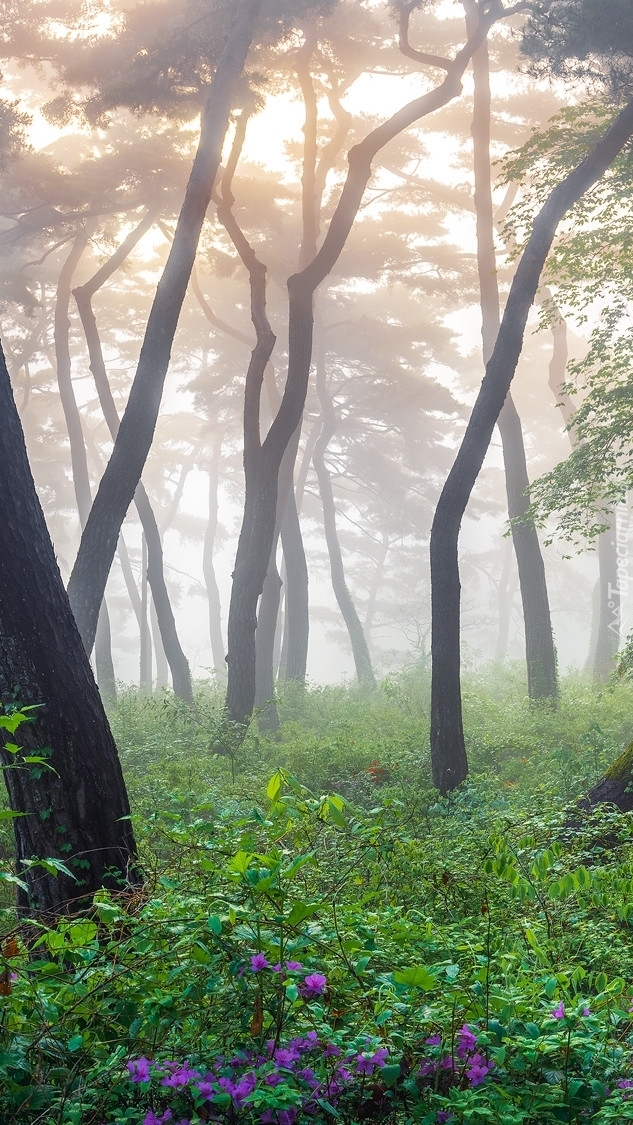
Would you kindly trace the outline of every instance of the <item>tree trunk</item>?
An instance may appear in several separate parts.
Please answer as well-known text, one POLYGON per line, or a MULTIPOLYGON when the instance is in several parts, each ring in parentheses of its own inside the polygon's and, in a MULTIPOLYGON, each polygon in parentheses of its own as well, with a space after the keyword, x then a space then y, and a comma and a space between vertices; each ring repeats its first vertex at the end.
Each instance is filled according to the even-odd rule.
POLYGON ((139 482, 153 437, 172 345, 220 159, 223 142, 262 0, 241 0, 216 70, 202 114, 200 140, 169 255, 150 312, 137 369, 115 444, 92 507, 68 587, 69 597, 87 651, 92 649, 100 603, 115 552, 120 529, 139 482))
POLYGON ((139 687, 141 696, 152 696, 152 649, 149 620, 149 609, 147 564, 147 543, 144 535, 142 535, 141 560, 141 606, 139 672, 139 687))
POLYGON ((288 280, 289 308, 289 334, 288 373, 280 408, 261 447, 257 470, 256 490, 250 501, 250 511, 239 542, 248 550, 239 551, 234 573, 229 617, 227 714, 232 724, 245 725, 252 713, 255 689, 255 638, 257 605, 266 575, 275 529, 279 470, 285 450, 302 418, 307 390, 312 354, 313 315, 312 302, 315 291, 338 261, 358 212, 372 169, 372 162, 379 151, 399 134, 421 118, 447 104, 461 92, 461 79, 472 54, 483 40, 496 16, 486 12, 475 34, 452 60, 440 60, 447 76, 438 87, 410 102, 351 149, 348 155, 349 171, 322 245, 311 262, 288 280))
POLYGON ((631 742, 623 752, 608 769, 605 774, 591 789, 587 795, 580 803, 580 807, 589 810, 599 804, 607 803, 614 804, 622 812, 633 812, 633 742, 631 742))
POLYGON ((95 642, 95 662, 97 683, 104 703, 106 707, 113 707, 117 701, 117 688, 112 654, 110 622, 105 599, 104 598, 100 611, 95 642))
POLYGON ((309 637, 309 579, 307 563, 297 508, 293 483, 284 508, 281 530, 281 539, 284 559, 285 607, 282 647, 280 661, 279 678, 286 682, 292 682, 305 687, 309 637))
POLYGON ((223 682, 226 678, 225 646, 222 631, 220 594, 215 573, 213 561, 214 544, 218 525, 218 477, 221 442, 219 436, 215 443, 208 471, 209 479, 209 511, 203 549, 203 574, 208 599, 209 631, 214 669, 217 678, 223 682))
POLYGON ((527 319, 558 224, 563 216, 603 173, 633 133, 633 104, 631 100, 586 159, 554 188, 534 220, 531 233, 519 262, 510 290, 496 343, 458 453, 440 496, 431 531, 432 649, 431 751, 434 785, 444 794, 453 789, 466 778, 468 767, 463 733, 460 679, 460 588, 458 558, 458 540, 461 521, 488 447, 493 430, 506 397, 520 356, 527 319))
MULTIPOLYGON (((130 810, 116 749, 90 665, 65 592, 35 488, 3 354, 0 347, 0 411, 4 420, 0 436, 0 510, 5 548, 0 554, 0 699, 4 705, 43 705, 32 723, 21 725, 15 739, 29 755, 50 747, 52 770, 36 771, 25 767, 4 769, 11 809, 28 814, 14 820, 18 874, 28 884, 28 892, 18 891, 20 911, 56 914, 74 910, 72 900, 88 898, 105 883, 116 887, 134 877, 136 850, 129 819, 130 810), (77 881, 62 873, 56 878, 37 867, 22 869, 22 863, 35 857, 60 859, 77 877, 77 881)), ((10 765, 14 756, 2 752, 3 765, 10 765)))
POLYGON ((330 565, 332 587, 349 635, 358 682, 365 687, 376 688, 376 682, 364 630, 346 581, 343 560, 336 525, 336 512, 330 474, 325 461, 325 452, 336 430, 337 418, 326 386, 325 356, 320 331, 317 346, 316 382, 323 423, 321 434, 314 449, 313 462, 318 479, 323 515, 324 529, 330 565))
MULTIPOLYGON (((180 644, 173 612, 165 580, 161 536, 149 498, 143 485, 140 481, 134 493, 134 500, 142 527, 147 550, 148 564, 145 572, 149 582, 163 646, 170 667, 175 695, 188 703, 193 703, 193 693, 188 662, 180 644)), ((151 226, 157 212, 156 208, 149 210, 137 226, 120 245, 111 257, 88 282, 73 291, 84 330, 90 358, 90 365, 104 418, 115 443, 120 429, 120 421, 108 379, 96 320, 91 302, 92 296, 119 267, 143 235, 151 226)), ((142 636, 141 647, 148 647, 142 636)))
POLYGON ((153 598, 150 600, 150 612, 151 634, 156 666, 156 672, 155 687, 157 692, 169 687, 169 667, 163 646, 157 612, 153 598))
MULTIPOLYGON (((85 527, 92 500, 86 451, 80 413, 77 404, 72 383, 69 338, 69 309, 72 277, 90 238, 91 231, 84 227, 75 238, 70 252, 60 270, 56 295, 54 319, 54 338, 57 379, 60 397, 69 439, 73 483, 81 530, 85 527)), ((98 626, 95 641, 95 663, 98 683, 103 692, 104 701, 111 704, 116 702, 116 684, 112 657, 110 623, 104 598, 99 608, 98 626)))
MULTIPOLYGON (((528 694, 531 700, 556 700, 558 693, 557 667, 544 564, 534 520, 524 518, 529 508, 529 482, 521 422, 509 392, 498 420, 502 443, 507 497, 512 539, 517 560, 525 631, 528 694)), ((484 41, 473 56, 474 100, 472 129, 474 162, 474 196, 477 232, 477 251, 481 306, 484 365, 488 363, 499 331, 500 307, 495 254, 490 154, 490 126, 491 106, 488 45, 484 41)), ((468 32, 472 35, 478 23, 478 6, 475 0, 463 0, 468 32)))

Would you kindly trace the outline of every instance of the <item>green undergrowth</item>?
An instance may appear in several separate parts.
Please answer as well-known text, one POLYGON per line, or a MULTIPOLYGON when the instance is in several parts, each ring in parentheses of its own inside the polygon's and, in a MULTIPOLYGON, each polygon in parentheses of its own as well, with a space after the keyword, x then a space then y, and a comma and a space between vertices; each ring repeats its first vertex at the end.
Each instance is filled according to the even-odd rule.
POLYGON ((559 711, 528 707, 511 672, 468 681, 464 694, 472 777, 454 796, 440 801, 429 782, 426 692, 414 673, 388 681, 374 697, 342 689, 317 689, 279 702, 283 724, 276 736, 253 731, 234 758, 215 753, 221 700, 201 689, 194 712, 167 697, 145 701, 125 692, 112 718, 129 786, 145 876, 143 887, 98 895, 90 914, 48 928, 34 921, 18 930, 5 910, 0 982, 0 1121, 20 1125, 146 1125, 215 1122, 273 1125, 380 1122, 396 1125, 546 1125, 633 1122, 633 857, 630 817, 606 809, 569 817, 569 803, 600 775, 633 735, 632 687, 618 684, 597 695, 578 679, 564 683, 559 711))

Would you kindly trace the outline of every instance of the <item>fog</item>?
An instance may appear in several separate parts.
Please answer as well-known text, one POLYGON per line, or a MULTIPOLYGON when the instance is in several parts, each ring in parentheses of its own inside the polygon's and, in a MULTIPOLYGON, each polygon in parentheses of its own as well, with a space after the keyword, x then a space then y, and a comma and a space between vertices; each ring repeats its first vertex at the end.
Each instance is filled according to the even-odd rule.
MULTIPOLYGON (((309 576, 308 679, 315 683, 353 682, 359 668, 330 574, 333 566, 356 611, 376 676, 427 658, 430 650, 429 534, 435 508, 484 372, 471 128, 474 88, 468 71, 461 96, 401 132, 380 152, 344 249, 316 293, 313 359, 294 470, 294 487, 309 576), (337 542, 324 536, 324 505, 337 542)), ((393 112, 436 85, 438 70, 399 51, 394 17, 386 4, 346 1, 311 23, 306 15, 275 44, 256 43, 250 59, 251 94, 242 89, 223 148, 223 168, 236 156, 229 216, 218 214, 218 179, 176 332, 157 427, 142 478, 162 537, 165 577, 180 641, 195 680, 225 679, 229 601, 244 502, 243 419, 245 378, 254 341, 249 282, 232 223, 267 270, 266 310, 276 342, 263 379, 259 431, 263 442, 280 405, 288 361, 288 278, 310 260, 310 241, 321 245, 345 181, 347 151, 393 112), (242 150, 235 147, 236 120, 248 111, 242 150), (316 151, 308 150, 314 122, 316 151)), ((113 446, 93 377, 84 328, 72 292, 103 268, 107 276, 91 295, 106 373, 119 417, 124 413, 152 301, 170 248, 198 137, 201 70, 180 59, 185 74, 157 94, 141 70, 123 83, 129 42, 115 53, 119 4, 113 3, 96 31, 50 24, 40 32, 40 61, 10 33, 4 49, 3 96, 15 118, 6 128, 0 222, 3 342, 36 483, 65 582, 71 573, 85 519, 78 496, 82 457, 93 499, 113 446), (106 265, 147 213, 148 229, 108 272, 106 265)), ((553 470, 572 450, 561 395, 576 409, 586 391, 572 364, 581 364, 602 311, 599 293, 575 309, 553 265, 530 318, 512 393, 521 420, 530 482, 553 470), (560 385, 575 378, 580 392, 574 399, 560 385)), ((525 661, 525 634, 517 568, 509 530, 501 443, 496 430, 464 520, 460 542, 463 661, 470 666, 493 660, 525 661)), ((529 77, 518 53, 519 16, 490 30, 492 191, 497 276, 502 310, 516 265, 516 247, 539 200, 540 168, 528 165, 510 200, 501 161, 565 106, 581 102, 587 91, 529 77)), ((554 509, 540 532, 559 669, 591 670, 600 616, 612 659, 630 621, 627 506, 617 497, 619 571, 615 529, 606 537, 613 577, 597 596, 598 560, 594 542, 561 539, 554 509)), ((169 680, 147 581, 148 558, 134 506, 128 510, 106 591, 115 679, 159 691, 169 680)), ((465 40, 462 4, 412 14, 409 37, 418 50, 452 57, 465 40)), ((277 672, 286 610, 284 546, 276 554, 282 593, 271 659, 277 672)), ((152 3, 134 28, 137 61, 152 33, 152 3)), ((562 242, 574 228, 574 219, 560 230, 562 242)), ((155 20, 175 19, 162 5, 155 20)))

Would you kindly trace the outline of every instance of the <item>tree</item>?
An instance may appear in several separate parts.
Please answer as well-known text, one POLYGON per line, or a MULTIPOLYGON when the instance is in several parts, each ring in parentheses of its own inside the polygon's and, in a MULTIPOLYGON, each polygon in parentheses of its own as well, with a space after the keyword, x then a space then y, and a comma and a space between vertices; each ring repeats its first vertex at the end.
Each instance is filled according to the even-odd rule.
POLYGON ((117 752, 94 678, 65 592, 32 477, 4 356, 0 347, 0 405, 3 421, 0 449, 0 515, 8 548, 0 553, 0 701, 5 709, 26 706, 36 708, 34 721, 19 727, 20 756, 1 751, 5 778, 14 819, 17 873, 27 886, 17 891, 20 910, 56 914, 75 910, 74 901, 91 895, 103 885, 118 887, 135 881, 136 848, 130 822, 130 810, 117 752), (33 857, 64 863, 58 874, 27 865, 33 857), (27 755, 48 754, 48 769, 29 768, 27 755))
MULTIPOLYGON (((535 525, 526 515, 529 504, 529 482, 521 421, 509 391, 497 421, 502 442, 509 516, 518 568, 525 629, 526 658, 529 698, 555 701, 558 693, 557 666, 544 565, 535 525)), ((473 57, 474 93, 473 121, 474 191, 477 231, 477 252, 481 310, 484 367, 491 356, 500 323, 500 308, 497 276, 491 184, 490 147, 490 80, 487 42, 483 42, 473 57)), ((474 0, 463 0, 467 27, 471 33, 477 22, 477 6, 474 0)))
POLYGON ((153 437, 174 336, 194 261, 199 238, 221 156, 222 146, 262 0, 243 0, 237 10, 202 111, 200 139, 171 248, 156 294, 147 324, 137 370, 111 455, 89 515, 68 586, 69 597, 87 651, 92 649, 100 606, 122 523, 137 488, 153 437))
POLYGON ((301 419, 306 397, 312 353, 314 294, 340 257, 355 219, 372 170, 372 162, 383 147, 416 121, 449 102, 460 93, 462 76, 472 55, 494 21, 517 10, 494 4, 494 11, 485 11, 475 34, 453 59, 441 62, 447 76, 436 88, 409 103, 353 147, 348 155, 349 169, 339 200, 320 248, 310 263, 288 279, 288 308, 289 346, 287 379, 279 410, 261 447, 255 495, 246 510, 240 540, 244 546, 234 571, 228 627, 228 664, 227 715, 232 724, 243 725, 251 716, 255 694, 255 638, 258 600, 264 583, 273 542, 276 517, 278 473, 285 451, 301 419))
POLYGON ((440 495, 431 533, 432 644, 431 752, 434 784, 444 795, 466 778, 468 768, 461 713, 459 608, 460 594, 458 555, 459 528, 474 483, 481 468, 491 435, 509 389, 521 351, 527 317, 538 287, 542 271, 559 223, 565 214, 603 174, 633 134, 633 101, 629 101, 589 155, 553 189, 534 220, 511 287, 495 345, 458 454, 440 495))

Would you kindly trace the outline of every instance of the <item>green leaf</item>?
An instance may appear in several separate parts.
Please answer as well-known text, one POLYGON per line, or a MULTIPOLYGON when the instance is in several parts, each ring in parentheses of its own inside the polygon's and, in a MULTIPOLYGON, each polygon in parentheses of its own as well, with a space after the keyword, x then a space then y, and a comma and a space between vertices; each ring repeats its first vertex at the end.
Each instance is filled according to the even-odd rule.
POLYGON ((82 1034, 76 1034, 69 1039, 67 1043, 67 1047, 70 1052, 74 1052, 78 1050, 83 1046, 84 1040, 82 1034))
POLYGON ((390 1064, 382 1067, 379 1072, 381 1081, 384 1083, 387 1088, 391 1088, 396 1082, 400 1076, 401 1072, 400 1064, 390 1064))
POLYGON ((277 771, 269 780, 266 790, 266 795, 273 805, 275 804, 280 793, 281 793, 284 780, 284 776, 282 771, 277 771))
POLYGON ((307 918, 317 912, 321 906, 320 902, 307 903, 300 901, 293 901, 291 910, 287 917, 286 921, 289 926, 295 927, 307 918))
POLYGON ((410 987, 420 988, 425 991, 429 991, 436 987, 437 982, 435 977, 428 969, 423 966, 413 966, 401 971, 396 971, 392 974, 395 982, 410 987))
POLYGON ((68 932, 71 942, 76 946, 83 946, 88 944, 94 940, 97 935, 98 930, 97 925, 93 922, 87 921, 85 922, 75 923, 71 925, 68 932))
POLYGON ((216 914, 210 916, 207 920, 207 925, 210 930, 216 935, 220 934, 222 930, 222 922, 220 917, 216 914))
POLYGON ((6 882, 14 884, 18 886, 23 890, 28 891, 28 884, 13 874, 5 871, 0 871, 0 880, 6 882))
POLYGON ((7 820, 28 815, 27 813, 10 810, 0 810, 0 820, 7 820))
POLYGON ((251 862, 255 857, 253 853, 249 853, 240 850, 236 854, 229 862, 227 865, 228 871, 237 874, 244 875, 248 869, 251 862))

